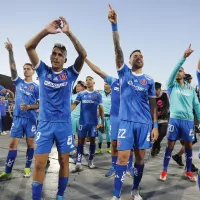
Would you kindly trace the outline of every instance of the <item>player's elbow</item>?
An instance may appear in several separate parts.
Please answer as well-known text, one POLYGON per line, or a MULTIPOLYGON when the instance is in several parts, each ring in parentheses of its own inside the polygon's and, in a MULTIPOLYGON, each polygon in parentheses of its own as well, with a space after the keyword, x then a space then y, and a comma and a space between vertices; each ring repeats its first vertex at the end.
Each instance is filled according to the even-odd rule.
POLYGON ((84 48, 79 54, 80 57, 85 60, 87 56, 87 53, 84 48))

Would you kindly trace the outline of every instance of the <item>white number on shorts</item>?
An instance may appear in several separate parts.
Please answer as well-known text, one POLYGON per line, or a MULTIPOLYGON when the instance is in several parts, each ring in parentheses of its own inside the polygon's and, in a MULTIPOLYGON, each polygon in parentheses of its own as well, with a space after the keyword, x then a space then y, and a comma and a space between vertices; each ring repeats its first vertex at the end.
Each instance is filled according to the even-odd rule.
POLYGON ((39 140, 40 136, 41 136, 41 132, 37 132, 36 136, 34 137, 36 137, 35 140, 35 141, 39 140))
POLYGON ((190 136, 193 138, 191 139, 195 139, 194 132, 194 130, 192 129, 190 129, 189 137, 190 136))
POLYGON ((36 126, 34 125, 32 125, 31 131, 34 132, 36 131, 36 126))
POLYGON ((80 124, 78 129, 81 131, 82 129, 82 124, 81 126, 80 124))
POLYGON ((71 145, 72 143, 72 136, 68 136, 67 145, 71 145))
POLYGON ((168 124, 168 132, 174 132, 174 125, 168 124))
POLYGON ((118 138, 125 138, 125 136, 124 136, 126 132, 126 129, 119 129, 118 136, 118 138))
POLYGON ((150 138, 151 134, 150 131, 147 136, 146 141, 150 142, 150 138))

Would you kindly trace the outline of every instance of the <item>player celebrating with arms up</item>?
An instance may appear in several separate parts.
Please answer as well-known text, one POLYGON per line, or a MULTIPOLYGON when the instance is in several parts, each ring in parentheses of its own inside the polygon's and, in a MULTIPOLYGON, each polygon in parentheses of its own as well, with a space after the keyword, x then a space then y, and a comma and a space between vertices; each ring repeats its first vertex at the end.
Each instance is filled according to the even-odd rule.
POLYGON ((57 146, 60 168, 59 175, 58 190, 56 199, 60 200, 64 199, 64 192, 67 186, 69 174, 69 154, 74 148, 74 142, 72 131, 70 104, 71 90, 82 68, 85 59, 87 55, 85 50, 73 34, 70 29, 68 24, 64 18, 60 17, 59 19, 54 21, 48 25, 28 42, 25 46, 30 59, 38 74, 40 85, 40 100, 41 104, 39 112, 39 121, 37 133, 35 141, 36 145, 35 154, 35 164, 32 187, 32 200, 40 200, 42 197, 42 189, 44 178, 44 170, 47 162, 48 156, 55 140, 57 146), (55 44, 50 58, 52 67, 48 67, 44 62, 40 61, 36 51, 36 48, 40 41, 47 35, 59 33, 59 27, 63 33, 67 35, 72 42, 78 54, 78 56, 74 64, 66 69, 62 68, 67 59, 67 52, 66 47, 60 44, 55 44), (61 28, 61 21, 63 25, 61 28))
POLYGON ((157 109, 155 95, 155 88, 153 79, 146 75, 142 73, 142 69, 144 64, 143 60, 143 56, 140 50, 136 50, 131 53, 129 62, 132 68, 131 70, 124 62, 123 52, 120 45, 119 39, 119 35, 117 25, 117 15, 115 11, 114 11, 109 4, 110 8, 108 18, 112 25, 113 37, 116 59, 116 68, 117 68, 120 81, 121 94, 120 99, 120 106, 119 117, 121 121, 120 123, 118 135, 118 159, 116 169, 116 173, 114 183, 114 195, 112 200, 116 200, 120 199, 122 186, 126 172, 127 164, 131 149, 134 148, 135 155, 134 176, 134 181, 131 192, 133 199, 138 200, 142 200, 138 190, 139 184, 142 178, 144 167, 144 157, 146 149, 150 148, 151 144, 151 135, 153 140, 156 140, 158 136, 157 109), (153 131, 152 128, 152 115, 153 117, 153 131))
POLYGON ((38 85, 34 83, 32 79, 34 72, 31 64, 29 63, 24 64, 23 68, 24 72, 24 80, 19 77, 17 71, 13 51, 13 47, 9 39, 5 44, 5 48, 8 49, 11 74, 11 77, 15 85, 16 89, 15 101, 14 116, 13 122, 11 130, 11 139, 9 145, 9 150, 6 162, 5 172, 0 175, 0 179, 10 179, 12 176, 12 170, 15 160, 17 156, 17 148, 19 143, 19 139, 25 134, 26 135, 27 149, 26 158, 27 158, 25 167, 24 172, 24 177, 30 177, 30 165, 31 167, 34 151, 33 147, 34 145, 34 138, 36 130, 36 111, 39 107, 38 101, 39 99, 39 89, 38 85))

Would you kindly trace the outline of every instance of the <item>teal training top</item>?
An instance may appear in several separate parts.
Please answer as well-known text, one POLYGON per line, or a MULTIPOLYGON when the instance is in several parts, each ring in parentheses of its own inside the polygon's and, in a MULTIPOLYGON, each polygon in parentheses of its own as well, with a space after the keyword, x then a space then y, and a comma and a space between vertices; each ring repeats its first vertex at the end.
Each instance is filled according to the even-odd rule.
POLYGON ((186 59, 183 57, 177 64, 173 70, 167 82, 167 86, 170 104, 170 118, 172 118, 184 120, 193 121, 194 119, 193 109, 194 109, 199 121, 200 119, 200 106, 199 101, 194 88, 188 83, 184 81, 184 87, 181 86, 176 80, 176 76, 179 70, 185 61, 186 59))

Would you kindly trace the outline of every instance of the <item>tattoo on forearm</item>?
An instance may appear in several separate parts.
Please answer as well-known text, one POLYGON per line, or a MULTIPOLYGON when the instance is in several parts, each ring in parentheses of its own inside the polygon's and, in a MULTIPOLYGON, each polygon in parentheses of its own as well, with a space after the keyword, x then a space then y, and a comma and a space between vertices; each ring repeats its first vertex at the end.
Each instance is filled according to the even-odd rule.
POLYGON ((115 51, 116 59, 116 63, 117 67, 121 67, 124 63, 124 57, 123 52, 120 45, 119 36, 118 31, 113 31, 113 38, 115 51))
POLYGON ((18 75, 17 73, 16 64, 15 63, 13 51, 11 51, 13 50, 9 51, 9 57, 10 67, 12 79, 16 79, 18 75))

